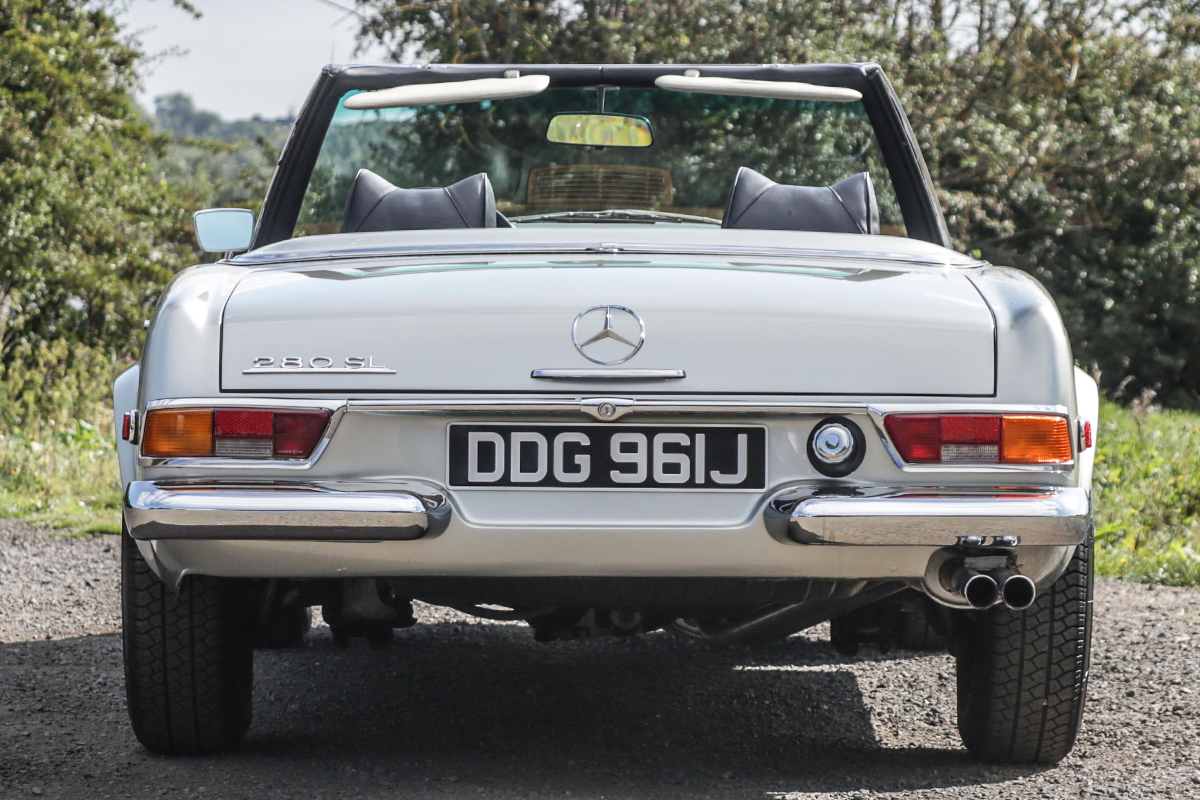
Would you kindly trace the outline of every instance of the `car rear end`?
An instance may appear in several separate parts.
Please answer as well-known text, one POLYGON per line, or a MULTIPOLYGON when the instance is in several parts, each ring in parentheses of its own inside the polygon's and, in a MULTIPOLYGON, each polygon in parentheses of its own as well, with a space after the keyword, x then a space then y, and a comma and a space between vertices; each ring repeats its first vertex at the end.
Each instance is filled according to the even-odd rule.
MULTIPOLYGON (((245 269, 220 302, 218 352, 205 353, 220 373, 209 393, 148 395, 131 411, 129 439, 137 445, 138 473, 127 489, 127 528, 171 582, 192 574, 286 580, 387 579, 400 594, 432 593, 462 603, 621 605, 629 580, 642 586, 647 602, 667 606, 683 581, 721 585, 722 613, 761 605, 768 589, 790 598, 821 580, 852 597, 874 583, 919 588, 949 607, 969 607, 961 588, 964 552, 1003 549, 1006 569, 1045 583, 1087 531, 1090 499, 1078 476, 1085 446, 1072 384, 1037 404, 1002 400, 1028 387, 997 387, 997 317, 980 292, 981 268, 878 263, 865 268, 844 254, 841 258, 648 260, 631 268, 618 257, 493 258, 487 267, 445 259, 245 269), (620 335, 603 358, 633 349, 637 366, 594 364, 580 324, 620 335), (539 598, 519 588, 533 577, 555 592, 539 598)), ((157 342, 180 339, 203 316, 160 314, 143 369, 162 369, 157 342)))

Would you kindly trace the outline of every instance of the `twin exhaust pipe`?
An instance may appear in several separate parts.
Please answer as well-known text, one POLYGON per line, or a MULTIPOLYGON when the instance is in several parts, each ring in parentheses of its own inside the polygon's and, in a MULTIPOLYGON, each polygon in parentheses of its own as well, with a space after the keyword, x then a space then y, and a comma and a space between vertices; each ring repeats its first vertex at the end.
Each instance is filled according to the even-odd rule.
POLYGON ((1037 595, 1036 585, 1029 577, 1008 569, 1001 569, 984 572, 961 566, 953 571, 946 586, 948 590, 964 599, 973 608, 979 610, 987 609, 1001 602, 1009 609, 1018 611, 1027 609, 1033 604, 1037 595))

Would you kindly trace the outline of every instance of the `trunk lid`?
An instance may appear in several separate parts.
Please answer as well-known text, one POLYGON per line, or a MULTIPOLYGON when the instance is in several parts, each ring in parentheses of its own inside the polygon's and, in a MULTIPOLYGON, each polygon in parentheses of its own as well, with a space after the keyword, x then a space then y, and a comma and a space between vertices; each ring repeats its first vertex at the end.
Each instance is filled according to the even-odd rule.
MULTIPOLYGON (((765 259, 741 261, 692 255, 685 263, 645 256, 565 256, 538 260, 489 257, 468 263, 413 263, 412 259, 276 267, 248 273, 231 296, 223 315, 222 388, 226 391, 322 391, 354 393, 524 392, 623 393, 638 392, 836 395, 991 395, 994 391, 994 325, 991 311, 960 268, 873 263, 867 267, 765 259), (576 347, 571 331, 583 310, 607 305, 634 310, 644 325, 644 343, 625 363, 605 367, 587 360, 576 347), (549 380, 532 377, 536 370, 681 369, 687 377, 670 380, 549 380)), ((613 312, 613 329, 619 336, 583 347, 591 356, 611 361, 627 353, 638 338, 637 320, 619 309, 613 312)), ((604 330, 604 310, 581 318, 574 336, 581 344, 604 330)))

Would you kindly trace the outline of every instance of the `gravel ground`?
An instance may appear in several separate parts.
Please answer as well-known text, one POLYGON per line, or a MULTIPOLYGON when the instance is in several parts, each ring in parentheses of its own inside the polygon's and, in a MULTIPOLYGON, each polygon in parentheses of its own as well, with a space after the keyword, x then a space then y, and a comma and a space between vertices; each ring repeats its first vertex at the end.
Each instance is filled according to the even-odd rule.
POLYGON ((703 798, 1022 797, 1200 797, 1200 592, 1099 581, 1092 690, 1083 734, 1072 756, 1056 768, 998 768, 971 763, 956 740, 953 660, 946 655, 837 656, 815 631, 756 652, 721 650, 662 634, 635 639, 537 645, 523 626, 483 623, 429 606, 417 609, 424 625, 398 634, 396 646, 383 652, 335 649, 326 627, 316 627, 301 650, 256 653, 255 722, 241 751, 220 757, 167 759, 142 752, 125 721, 119 634, 118 565, 116 537, 61 538, 0 520, 0 797, 174 797, 322 798, 430 795, 441 797, 703 798))

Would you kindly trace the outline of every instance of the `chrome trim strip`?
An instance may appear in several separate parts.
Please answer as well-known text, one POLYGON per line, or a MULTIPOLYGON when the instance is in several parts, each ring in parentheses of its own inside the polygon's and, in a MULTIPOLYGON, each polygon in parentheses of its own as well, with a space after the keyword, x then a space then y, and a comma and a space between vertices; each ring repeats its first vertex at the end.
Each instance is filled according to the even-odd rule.
POLYGON ((1054 465, 983 464, 979 465, 906 465, 894 449, 882 421, 889 413, 970 413, 1053 414, 1069 417, 1068 409, 1061 405, 1002 405, 991 403, 972 404, 953 401, 886 403, 838 403, 795 401, 757 401, 599 397, 455 397, 431 399, 404 398, 374 400, 219 396, 212 398, 177 398, 148 402, 147 409, 162 407, 320 408, 332 411, 331 423, 308 461, 211 458, 154 459, 138 456, 142 467, 186 467, 301 470, 309 468, 319 459, 346 413, 388 414, 553 415, 578 414, 609 423, 633 414, 673 416, 704 415, 750 416, 839 415, 869 415, 892 461, 905 473, 951 474, 1037 474, 1070 472, 1076 462, 1054 465))
POLYGON ((531 255, 563 255, 605 253, 683 256, 744 257, 761 257, 842 261, 860 266, 865 262, 876 264, 906 264, 955 269, 985 267, 987 262, 954 253, 957 257, 940 260, 873 250, 850 251, 816 248, 764 246, 654 244, 650 243, 568 242, 539 243, 498 240, 493 246, 483 244, 390 246, 370 248, 342 249, 304 253, 244 253, 227 260, 236 265, 260 266, 290 263, 304 263, 374 259, 389 257, 454 257, 488 255, 503 257, 531 255))
POLYGON ((221 408, 304 409, 322 409, 334 412, 344 408, 346 404, 344 399, 254 397, 224 396, 212 397, 172 398, 149 401, 146 405, 147 410, 158 408, 221 408))
POLYGON ((686 377, 685 371, 681 369, 534 369, 530 376, 535 379, 566 380, 631 380, 682 379, 686 377))
POLYGON ((786 519, 787 534, 792 540, 805 544, 959 546, 964 535, 981 536, 993 546, 1079 545, 1084 541, 1091 523, 1090 499, 1085 489, 1078 487, 1037 487, 1006 489, 970 489, 960 490, 911 488, 897 489, 849 490, 842 495, 809 488, 781 493, 769 503, 764 521, 778 529, 781 519, 786 519))
POLYGON ((136 539, 281 539, 374 541, 415 539, 426 533, 431 525, 426 503, 417 495, 403 492, 355 492, 330 490, 313 485, 239 486, 215 484, 178 484, 132 481, 126 491, 124 514, 129 532, 136 539))

